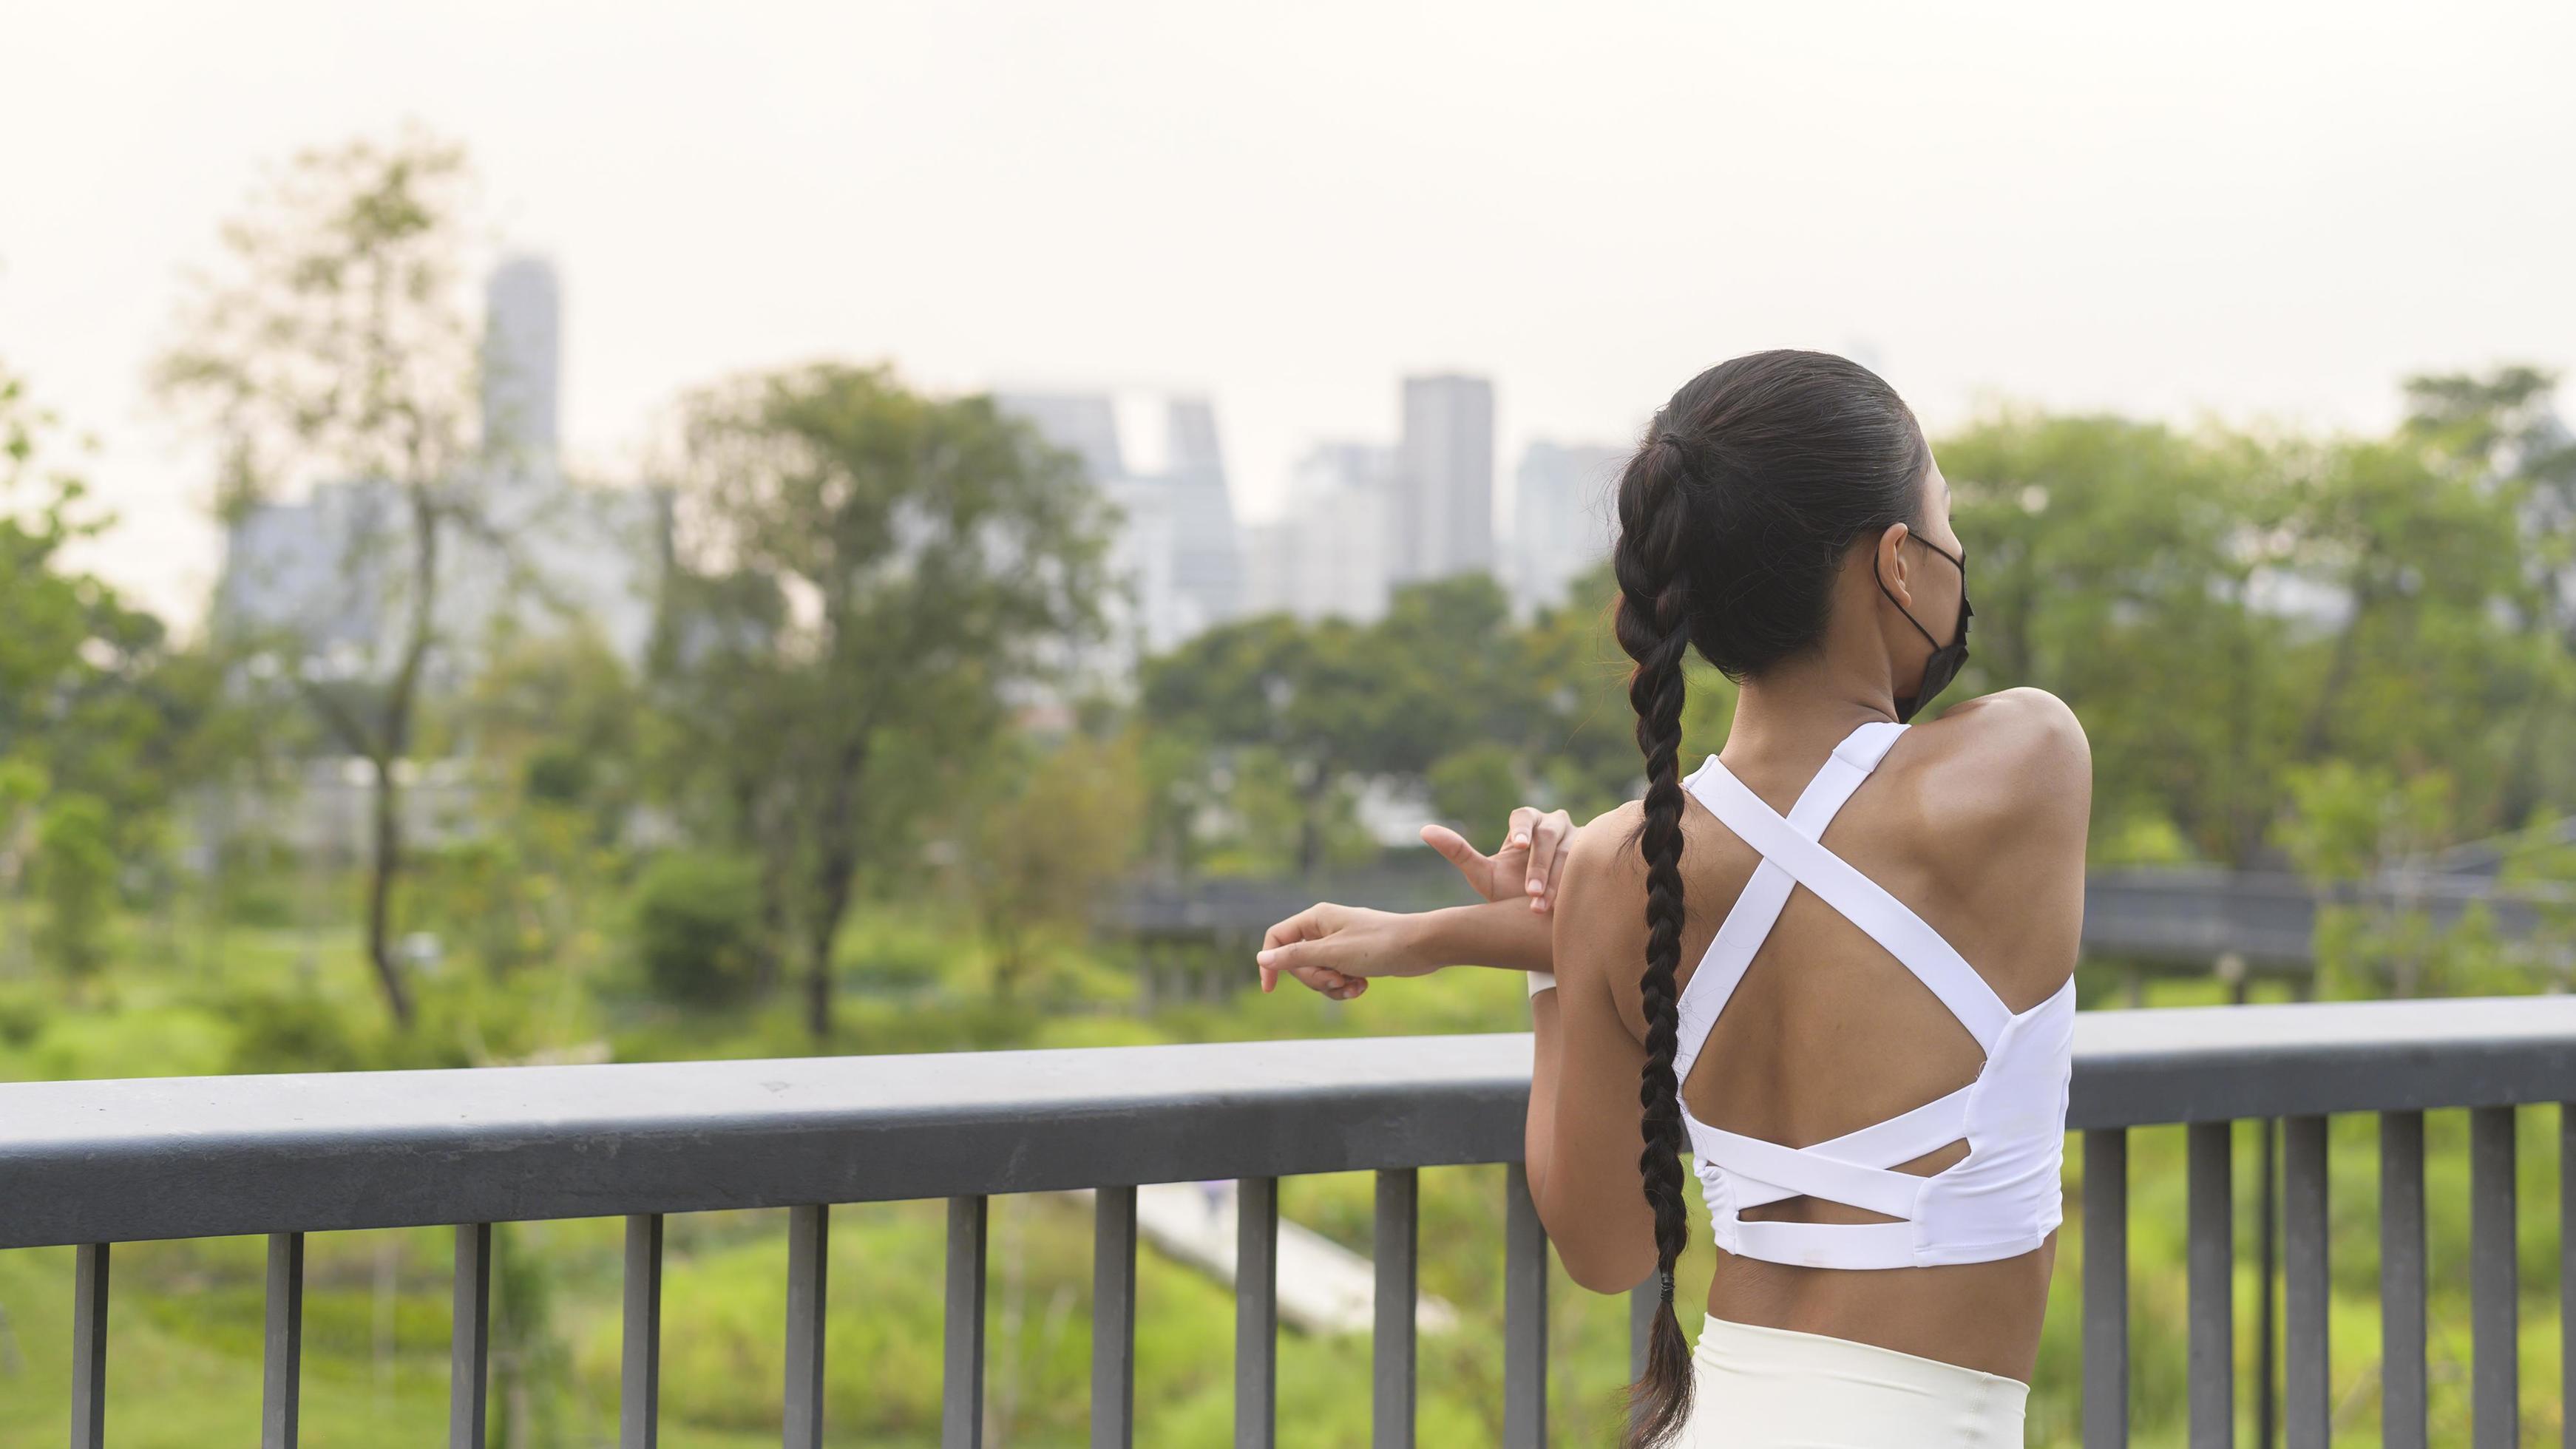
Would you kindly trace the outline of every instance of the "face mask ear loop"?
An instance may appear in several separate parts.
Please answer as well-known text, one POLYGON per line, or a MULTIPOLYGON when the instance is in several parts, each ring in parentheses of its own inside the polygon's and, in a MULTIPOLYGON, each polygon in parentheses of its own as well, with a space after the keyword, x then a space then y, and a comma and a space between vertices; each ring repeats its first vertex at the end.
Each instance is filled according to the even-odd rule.
MULTIPOLYGON (((1873 574, 1874 580, 1881 589, 1882 593, 1893 606, 1897 607, 1901 615, 1907 619, 1936 651, 1943 646, 1929 632, 1893 594, 1888 588, 1883 575, 1878 568, 1873 559, 1873 574)), ((1904 537, 1913 538, 1919 537, 1912 534, 1910 528, 1904 537)), ((1934 552, 1942 552, 1935 546, 1929 545, 1927 541, 1926 547, 1932 547, 1934 552)), ((1964 600, 1964 570, 1962 566, 1963 594, 1964 600)), ((1947 558, 1947 554, 1942 555, 1947 558)))

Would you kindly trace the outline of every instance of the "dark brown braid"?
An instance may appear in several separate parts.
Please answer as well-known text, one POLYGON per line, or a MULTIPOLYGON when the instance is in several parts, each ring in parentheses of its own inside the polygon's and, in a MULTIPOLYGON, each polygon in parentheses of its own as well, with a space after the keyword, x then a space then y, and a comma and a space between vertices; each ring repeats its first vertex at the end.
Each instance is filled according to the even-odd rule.
POLYGON ((1737 682, 1822 644, 1835 572, 1854 542, 1917 517, 1930 454, 1910 410, 1882 380, 1858 365, 1825 354, 1769 351, 1721 363, 1687 384, 1661 412, 1620 479, 1614 569, 1621 592, 1615 634, 1634 664, 1629 688, 1647 780, 1638 845, 1647 870, 1647 941, 1641 995, 1647 1031, 1640 1085, 1643 1187, 1652 1215, 1661 1303, 1652 1325, 1643 1374, 1631 1388, 1626 1449, 1652 1449, 1667 1443, 1690 1417, 1693 1380, 1691 1352, 1676 1311, 1673 1270, 1690 1233, 1681 1157, 1685 1144, 1676 1072, 1679 970, 1685 919, 1680 753, 1686 658, 1693 649, 1737 682))
POLYGON ((1614 622, 1618 641, 1635 662, 1629 689, 1647 774, 1642 850, 1648 869, 1646 964, 1641 987, 1647 1030, 1647 1058, 1640 1082, 1643 1146, 1639 1165, 1653 1215, 1661 1302, 1653 1321, 1643 1374, 1630 1391, 1629 1445, 1662 1445, 1685 1419, 1692 1396, 1691 1352, 1675 1313, 1673 1267, 1687 1244, 1689 1227, 1680 1157, 1684 1144, 1675 1071, 1678 1023, 1677 977, 1685 912, 1681 872, 1683 793, 1679 768, 1685 660, 1691 644, 1691 583, 1678 555, 1688 540, 1688 494, 1681 478, 1680 446, 1665 434, 1651 440, 1632 463, 1622 493, 1622 535, 1613 563, 1623 596, 1614 622))

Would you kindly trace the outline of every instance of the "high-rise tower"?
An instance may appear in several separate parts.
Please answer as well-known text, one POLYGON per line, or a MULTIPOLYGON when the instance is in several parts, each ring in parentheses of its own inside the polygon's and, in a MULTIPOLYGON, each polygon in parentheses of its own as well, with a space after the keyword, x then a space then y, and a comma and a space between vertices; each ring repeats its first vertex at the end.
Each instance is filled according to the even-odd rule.
POLYGON ((1404 378, 1392 560, 1399 581, 1432 579, 1493 568, 1494 402, 1489 380, 1456 374, 1404 378))
POLYGON ((504 260, 487 282, 482 397, 485 446, 500 465, 513 471, 538 471, 554 465, 559 445, 557 400, 560 378, 560 290, 551 262, 523 254, 504 260))

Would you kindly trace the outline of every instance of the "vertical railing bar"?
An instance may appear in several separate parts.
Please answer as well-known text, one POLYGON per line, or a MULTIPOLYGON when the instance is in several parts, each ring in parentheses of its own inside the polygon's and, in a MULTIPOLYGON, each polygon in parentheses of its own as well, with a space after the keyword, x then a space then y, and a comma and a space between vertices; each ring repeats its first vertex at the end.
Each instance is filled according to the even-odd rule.
POLYGON ((2277 1424, 2277 1350, 2278 1314, 2276 1294, 2279 1275, 2278 1120, 2267 1117, 2255 1120, 2258 1135, 2257 1282, 2255 1443, 2258 1449, 2273 1449, 2277 1424))
POLYGON ((2423 1162, 2423 1117, 2421 1111, 2391 1111, 2380 1117, 2382 1433, 2386 1449, 2428 1449, 2425 1208, 2423 1162))
POLYGON ((1529 1189, 1525 1164, 1514 1162, 1507 1165, 1503 1449, 1545 1449, 1547 1430, 1547 1238, 1529 1189))
POLYGON ((1629 1382, 1634 1383, 1644 1376, 1654 1323, 1661 1307, 1659 1274, 1650 1274, 1647 1279, 1629 1292, 1629 1382))
POLYGON ((2286 1367, 2285 1392, 2286 1443, 2289 1449, 2327 1449, 2330 1426, 2330 1294, 2328 1156, 2327 1119, 2321 1115, 2288 1118, 2285 1134, 2286 1367))
POLYGON ((1095 1449, 1129 1449, 1133 1441, 1133 1400, 1135 1357, 1137 1226, 1137 1190, 1133 1185, 1098 1188, 1095 1195, 1095 1221, 1092 1364, 1092 1444, 1095 1449))
POLYGON ((978 1449, 982 1441, 982 1419, 988 1208, 988 1199, 982 1195, 961 1195, 948 1199, 942 1449, 978 1449))
POLYGON ((1375 1262, 1373 1346, 1372 1449, 1413 1449, 1416 1433, 1418 1188, 1417 1169, 1383 1169, 1376 1174, 1375 1223, 1372 1247, 1375 1262))
POLYGON ((784 1449, 822 1449, 825 1311, 827 1299, 829 1210, 826 1205, 808 1204, 789 1208, 789 1253, 782 1437, 784 1449))
POLYGON ((619 1449, 657 1449, 664 1221, 661 1214, 634 1214, 625 1218, 619 1449))
POLYGON ((2234 1433, 2232 1122, 2194 1122, 2187 1126, 2187 1274, 2189 1442, 2196 1449, 2229 1449, 2234 1433))
POLYGON ((299 1232, 269 1234, 267 1248, 261 1449, 297 1449, 299 1430, 305 1239, 299 1232))
POLYGON ((2559 1148, 2560 1226, 2561 1399, 2564 1449, 2576 1449, 2576 1103, 2560 1104, 2561 1131, 2559 1148))
POLYGON ((1276 1433, 1276 1306, 1278 1178, 1252 1176, 1238 1182, 1235 1445, 1240 1449, 1273 1449, 1276 1433))
POLYGON ((485 1449, 487 1429, 491 1260, 493 1227, 490 1223, 460 1224, 455 1229, 451 1363, 450 1449, 485 1449))
POLYGON ((2085 1449, 2125 1449, 2128 1441, 2129 1372, 2128 1154, 2126 1129, 2089 1129, 2083 1136, 2082 1438, 2085 1449))
POLYGON ((110 1268, 110 1244, 83 1244, 76 1249, 73 1367, 70 1443, 73 1449, 103 1449, 110 1268))
POLYGON ((2515 1449, 2519 1442, 2515 1111, 2508 1105, 2471 1110, 2471 1277, 2473 1442, 2477 1449, 2515 1449))

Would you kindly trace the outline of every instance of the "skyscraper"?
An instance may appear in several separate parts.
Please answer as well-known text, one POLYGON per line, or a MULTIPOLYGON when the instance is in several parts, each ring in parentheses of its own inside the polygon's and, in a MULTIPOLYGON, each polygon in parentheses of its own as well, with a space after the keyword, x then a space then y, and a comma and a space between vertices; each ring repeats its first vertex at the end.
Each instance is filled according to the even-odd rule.
POLYGON ((1433 375, 1404 378, 1392 557, 1397 581, 1425 580, 1493 568, 1494 407, 1492 387, 1487 379, 1458 375, 1433 375))
POLYGON ((1335 616, 1366 624, 1385 614, 1389 589, 1388 547, 1395 534, 1388 521, 1394 456, 1388 447, 1363 443, 1320 443, 1308 451, 1293 473, 1286 508, 1278 519, 1246 531, 1246 612, 1289 614, 1308 621, 1335 616))
POLYGON ((1515 599, 1536 604, 1557 604, 1571 578, 1607 557, 1615 531, 1615 483, 1628 451, 1605 445, 1560 443, 1541 440, 1529 444, 1517 469, 1513 539, 1515 599))
POLYGON ((482 392, 485 449, 505 468, 535 472, 555 463, 559 445, 557 394, 560 374, 560 293, 554 267, 541 257, 519 255, 504 260, 487 280, 482 392))

